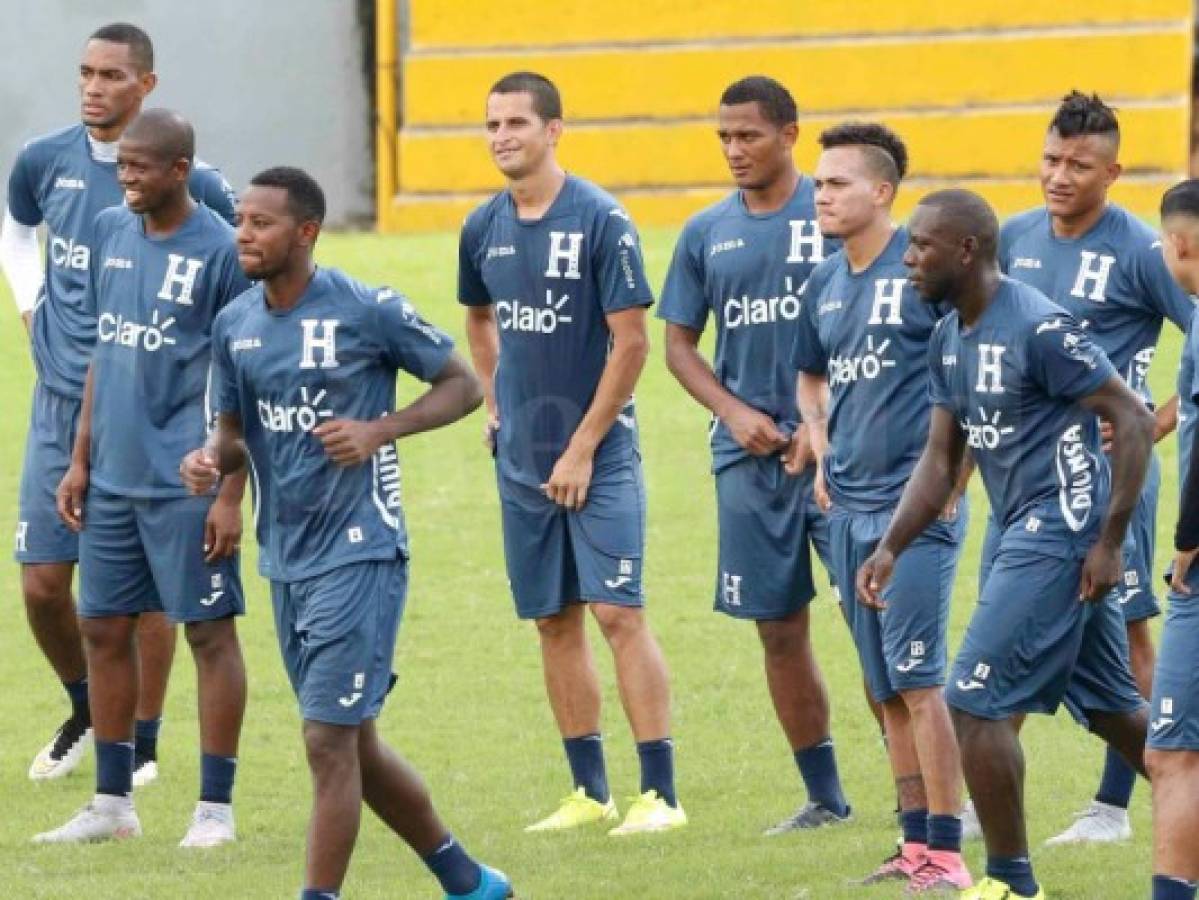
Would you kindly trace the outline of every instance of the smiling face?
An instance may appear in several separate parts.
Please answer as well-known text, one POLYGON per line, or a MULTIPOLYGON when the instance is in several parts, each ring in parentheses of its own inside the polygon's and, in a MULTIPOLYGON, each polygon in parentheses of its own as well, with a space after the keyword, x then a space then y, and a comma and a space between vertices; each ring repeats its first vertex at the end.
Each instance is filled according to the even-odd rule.
POLYGON ((1069 220, 1087 215, 1105 204, 1107 191, 1120 174, 1121 168, 1116 159, 1116 144, 1112 137, 1105 135, 1087 134, 1064 138, 1053 128, 1046 134, 1040 166, 1040 181, 1046 206, 1051 215, 1069 220))
POLYGON ((485 125, 490 153, 498 169, 510 180, 520 180, 538 171, 550 161, 562 130, 562 119, 543 120, 534 109, 533 96, 530 92, 519 91, 510 93, 491 93, 487 99, 485 125))
POLYGON ((134 61, 131 48, 126 44, 94 39, 86 44, 79 70, 79 85, 82 123, 90 128, 104 129, 123 128, 138 114, 143 100, 156 84, 156 77, 151 72, 140 72, 134 61))
POLYGON ((130 210, 139 214, 153 213, 160 209, 178 192, 186 186, 190 165, 187 159, 171 159, 147 141, 123 136, 118 148, 117 171, 118 181, 124 192, 124 199, 130 210))
POLYGON ((798 126, 794 123, 778 126, 763 116, 761 105, 755 101, 720 106, 718 114, 718 135, 726 162, 737 186, 743 190, 764 190, 786 175, 792 164, 792 153, 798 134, 798 126))

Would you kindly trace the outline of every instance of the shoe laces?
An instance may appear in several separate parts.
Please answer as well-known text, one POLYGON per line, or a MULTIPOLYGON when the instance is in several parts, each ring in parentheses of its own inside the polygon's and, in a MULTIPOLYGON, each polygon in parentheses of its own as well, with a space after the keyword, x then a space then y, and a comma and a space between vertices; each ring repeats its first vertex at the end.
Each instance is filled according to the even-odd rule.
POLYGON ((212 822, 222 824, 226 821, 226 817, 223 813, 209 806, 200 806, 195 809, 192 822, 193 826, 208 822, 212 822))
POLYGON ((65 757, 72 747, 82 739, 91 724, 81 717, 71 716, 66 719, 56 733, 50 755, 54 760, 60 760, 65 757))
POLYGON ((923 889, 934 885, 950 874, 949 870, 932 859, 926 859, 913 873, 911 877, 910 886, 913 890, 923 889))

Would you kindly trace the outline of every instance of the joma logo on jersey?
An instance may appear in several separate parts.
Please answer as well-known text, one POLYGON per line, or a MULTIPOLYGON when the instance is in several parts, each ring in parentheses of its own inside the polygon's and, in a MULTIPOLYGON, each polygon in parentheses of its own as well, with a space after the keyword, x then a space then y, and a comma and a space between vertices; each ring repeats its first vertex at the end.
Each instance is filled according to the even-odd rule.
POLYGON ((868 335, 866 352, 856 357, 845 357, 837 356, 830 358, 828 365, 828 378, 830 387, 856 382, 860 379, 873 380, 879 377, 885 369, 895 367, 896 361, 885 356, 891 342, 890 338, 884 339, 876 347, 873 336, 868 335))
POLYGON ((961 422, 960 427, 965 434, 968 446, 974 449, 985 449, 992 450, 998 447, 1003 437, 1014 433, 1014 427, 1001 425, 1001 411, 997 410, 992 416, 988 416, 983 408, 979 407, 978 411, 982 420, 978 425, 967 420, 961 422))
POLYGON ((305 319, 300 322, 302 333, 302 353, 299 369, 310 369, 319 368, 324 369, 335 368, 339 366, 336 354, 336 331, 340 320, 328 319, 321 320, 305 319))
POLYGON ((97 319, 97 336, 100 342, 153 352, 160 350, 163 346, 176 344, 176 340, 169 332, 175 321, 174 317, 170 316, 160 320, 159 312, 154 309, 149 326, 126 320, 120 314, 102 313, 97 319))
POLYGON ((52 236, 49 241, 48 249, 51 262, 55 266, 83 271, 88 269, 90 261, 90 248, 82 243, 77 243, 72 239, 66 239, 56 236, 52 236))
POLYGON ((547 267, 544 275, 548 278, 556 278, 581 279, 579 264, 583 237, 583 232, 569 232, 551 231, 547 267), (561 265, 564 261, 566 265, 565 272, 561 271, 561 265))
POLYGON ((793 291, 793 280, 788 276, 785 280, 786 293, 781 296, 766 298, 750 298, 747 294, 739 298, 734 297, 726 300, 723 309, 723 320, 726 328, 731 329, 754 325, 775 323, 781 320, 794 321, 799 317, 802 307, 800 299, 793 291))
POLYGON ((1111 268, 1116 259, 1114 256, 1087 251, 1081 251, 1079 268, 1070 295, 1079 298, 1087 298, 1103 303, 1106 299, 1105 291, 1111 268))
POLYGON ((746 246, 745 241, 741 238, 736 238, 719 242, 712 245, 709 252, 709 258, 716 255, 746 246))
POLYGON ((823 247, 823 236, 816 222, 812 220, 790 220, 790 243, 788 255, 786 259, 786 263, 801 263, 805 262, 818 263, 824 260, 823 247))
POLYGON ((193 305, 192 296, 197 276, 204 264, 203 260, 194 259, 171 253, 168 257, 168 262, 163 282, 157 295, 158 299, 177 303, 181 305, 193 305))
POLYGON ((979 690, 984 689, 991 670, 990 666, 983 662, 979 662, 974 669, 972 675, 969 679, 958 679, 955 686, 960 690, 964 692, 979 690))
POLYGON ((74 190, 86 190, 86 184, 85 179, 65 176, 57 176, 53 187, 74 190))
POLYGON ((1074 532, 1080 531, 1086 525, 1093 507, 1093 491, 1098 462, 1083 441, 1081 425, 1074 425, 1067 429, 1059 439, 1056 451, 1056 466, 1059 482, 1059 504, 1066 523, 1074 532))
POLYGON ((572 317, 566 312, 570 294, 564 294, 556 299, 552 290, 547 289, 544 307, 537 307, 522 303, 518 300, 503 300, 495 302, 495 307, 497 323, 501 329, 528 333, 551 334, 562 324, 572 323, 572 317))
POLYGON ((111 257, 107 257, 104 261, 103 268, 108 269, 114 269, 129 270, 133 269, 133 261, 127 258, 111 257))
POLYGON ((257 406, 261 423, 267 430, 278 433, 309 432, 323 419, 331 418, 334 414, 332 410, 322 407, 327 392, 323 389, 311 396, 307 387, 300 387, 300 403, 292 405, 274 404, 267 400, 259 399, 257 406))

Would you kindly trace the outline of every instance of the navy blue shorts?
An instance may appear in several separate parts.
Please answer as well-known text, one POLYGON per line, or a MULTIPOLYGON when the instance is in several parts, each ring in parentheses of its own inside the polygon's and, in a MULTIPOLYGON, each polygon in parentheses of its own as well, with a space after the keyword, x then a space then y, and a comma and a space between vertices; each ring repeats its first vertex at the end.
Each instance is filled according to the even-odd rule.
POLYGON ((1125 568, 1118 598, 1126 622, 1135 622, 1160 615, 1161 607, 1154 591, 1153 565, 1158 501, 1161 479, 1161 460, 1154 452, 1151 456, 1150 464, 1142 490, 1129 525, 1130 540, 1125 557, 1125 568))
POLYGON ((828 540, 828 519, 815 503, 812 487, 816 467, 811 467, 795 478, 786 474, 779 457, 747 457, 716 473, 719 546, 714 608, 733 617, 754 620, 782 619, 804 608, 816 594, 810 549, 814 548, 827 570, 831 567, 828 540))
POLYGON ((20 485, 14 559, 20 564, 75 562, 79 556, 79 540, 77 535, 63 523, 56 510, 56 491, 70 464, 81 405, 79 400, 59 395, 48 390, 39 381, 35 386, 20 485))
POLYGON ((639 459, 634 456, 596 466, 583 508, 573 512, 549 500, 539 488, 499 476, 499 486, 506 566, 518 616, 524 620, 554 616, 572 602, 600 602, 639 607, 644 604, 642 569, 645 538, 645 493, 639 459))
MULTIPOLYGON (((1063 701, 1078 721, 1086 725, 1088 712, 1130 713, 1144 706, 1129 669, 1126 627, 1114 591, 1097 603, 1085 603, 1078 599, 1083 558, 1076 554, 1053 555, 1024 546, 1000 546, 953 666, 945 697, 951 706, 981 719, 1002 720, 1021 713, 1053 713, 1063 701)), ((1024 530, 1022 521, 1008 529, 1024 530)))
POLYGON ((840 593, 842 609, 854 639, 868 689, 875 700, 881 702, 894 698, 900 692, 945 684, 948 621, 955 571, 968 514, 964 502, 954 523, 936 522, 897 558, 891 579, 882 595, 888 607, 881 612, 864 606, 856 598, 855 580, 858 569, 875 550, 894 512, 854 513, 835 507, 829 512, 830 544, 835 579, 840 593))
POLYGON ((1169 590, 1167 612, 1157 656, 1151 703, 1147 747, 1157 750, 1199 751, 1199 566, 1192 566, 1186 582, 1194 594, 1181 595, 1169 590))
POLYGON ((287 673, 305 720, 352 727, 379 716, 386 697, 394 683, 393 656, 407 595, 407 560, 400 556, 393 560, 350 563, 314 577, 294 582, 271 581, 271 593, 278 641, 287 673))
POLYGON ((110 494, 94 485, 88 489, 84 511, 84 526, 80 539, 80 572, 79 615, 86 618, 132 616, 147 612, 165 612, 172 621, 183 623, 220 619, 244 613, 245 607, 237 554, 209 564, 204 559, 205 524, 212 501, 211 496, 158 499, 136 499, 110 494))

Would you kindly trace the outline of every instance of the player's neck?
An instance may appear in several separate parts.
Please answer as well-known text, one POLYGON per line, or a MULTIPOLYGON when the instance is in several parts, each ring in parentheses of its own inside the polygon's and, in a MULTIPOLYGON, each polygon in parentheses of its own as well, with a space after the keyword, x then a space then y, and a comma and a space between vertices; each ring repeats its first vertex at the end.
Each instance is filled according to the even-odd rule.
POLYGON ((794 194, 801 177, 798 170, 792 165, 789 170, 769 185, 761 188, 748 188, 741 191, 742 198, 746 208, 750 213, 761 215, 776 212, 788 203, 794 194))
POLYGON ((884 216, 874 221, 859 233, 844 237, 844 248, 851 271, 855 273, 865 270, 881 255, 890 241, 897 227, 889 218, 884 216))
POLYGON ((566 172, 555 162, 520 179, 509 181, 508 189, 517 211, 518 219, 538 220, 546 213, 557 197, 565 183, 566 172))
POLYGON ((979 271, 958 293, 952 303, 958 310, 961 323, 967 327, 973 326, 984 313, 1001 285, 1001 275, 997 266, 979 271))
POLYGON ((304 265, 290 268, 264 280, 264 291, 267 304, 273 310, 288 311, 295 307, 303 296, 315 274, 317 268, 314 261, 310 257, 304 265))
POLYGON ((1077 216, 1065 217, 1050 215, 1050 220, 1052 232, 1055 237, 1066 239, 1075 239, 1089 232, 1105 213, 1107 209, 1106 199, 1102 204, 1077 216))
POLYGON ((179 229, 196 208, 197 204, 185 190, 180 196, 175 197, 158 209, 144 214, 143 219, 145 232, 148 236, 157 237, 169 236, 179 229))

